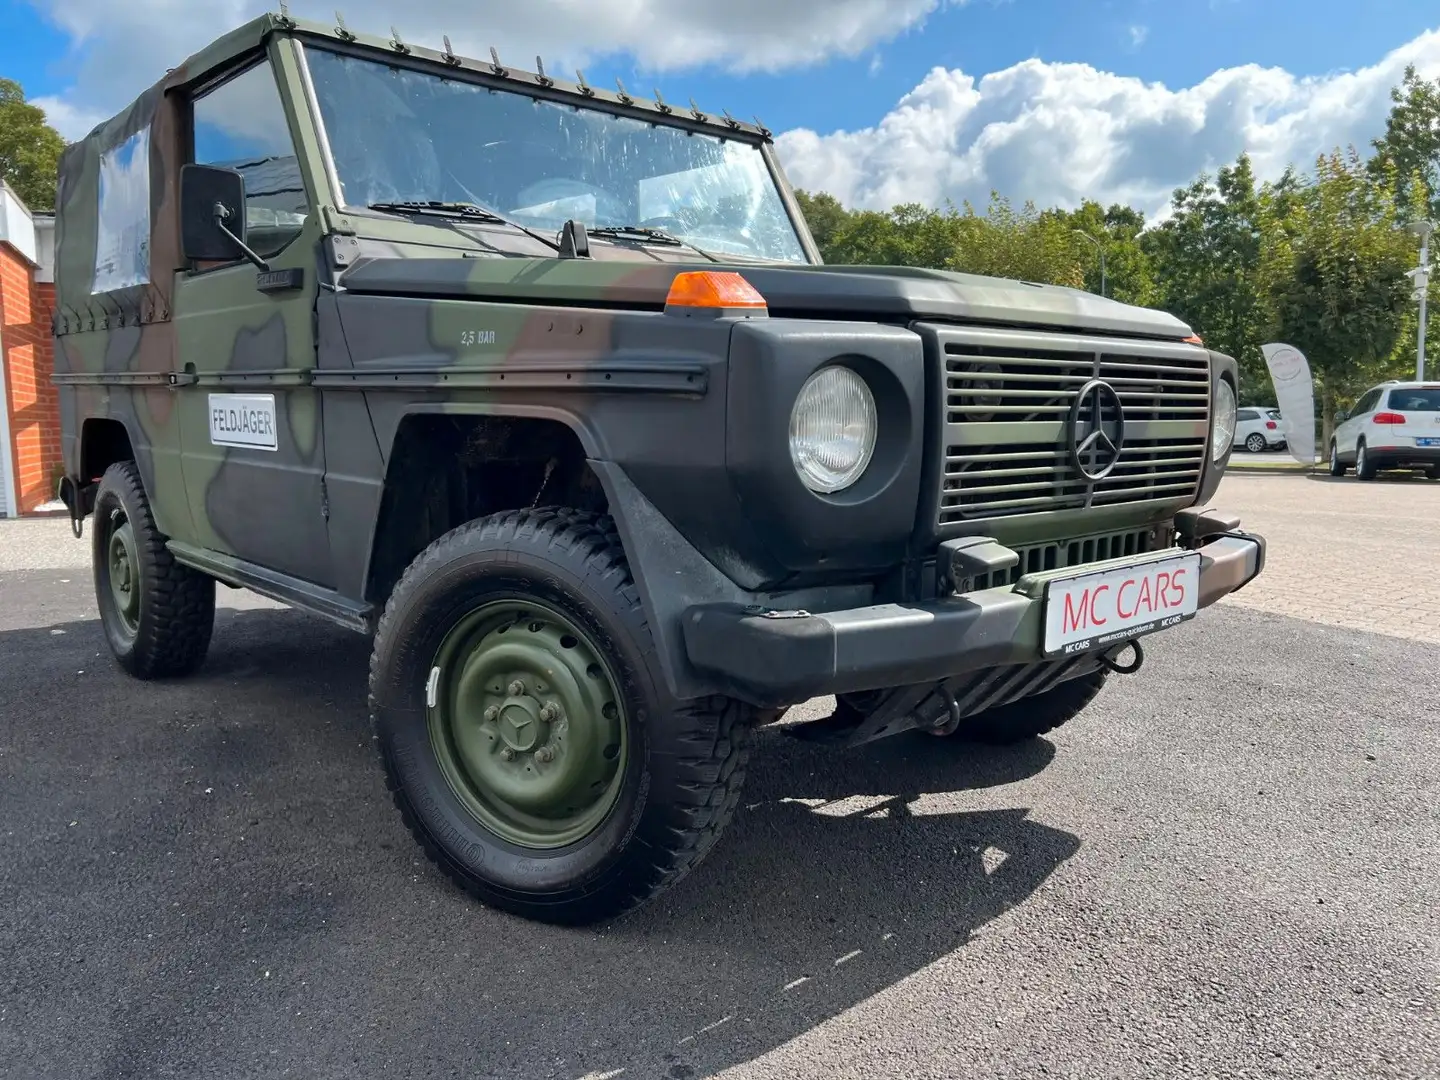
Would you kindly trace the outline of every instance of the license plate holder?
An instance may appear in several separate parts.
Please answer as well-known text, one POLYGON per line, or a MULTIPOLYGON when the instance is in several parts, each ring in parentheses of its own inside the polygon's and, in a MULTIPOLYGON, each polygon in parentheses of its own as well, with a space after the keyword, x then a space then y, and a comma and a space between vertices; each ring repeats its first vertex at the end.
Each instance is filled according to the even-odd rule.
POLYGON ((1416 439, 1417 447, 1427 448, 1440 446, 1440 438, 1425 437, 1416 439))
POLYGON ((1197 552, 1184 552, 1171 557, 1076 573, 1048 580, 1044 587, 1042 653, 1047 658, 1105 649, 1135 638, 1163 630, 1194 618, 1198 612, 1201 555, 1197 552))

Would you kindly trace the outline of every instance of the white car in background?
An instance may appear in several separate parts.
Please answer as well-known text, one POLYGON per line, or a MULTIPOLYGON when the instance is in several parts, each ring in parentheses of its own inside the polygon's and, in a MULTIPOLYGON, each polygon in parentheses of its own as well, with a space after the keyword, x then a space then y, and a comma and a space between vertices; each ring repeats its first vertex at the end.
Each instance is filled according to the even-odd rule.
POLYGON ((1440 382, 1392 381, 1372 388, 1361 396, 1352 410, 1341 414, 1329 447, 1329 467, 1332 476, 1342 476, 1352 464, 1360 480, 1372 480, 1379 470, 1395 468, 1424 469, 1431 479, 1440 479, 1440 382))
POLYGON ((1265 408, 1242 408, 1237 411, 1233 445, 1242 446, 1248 451, 1254 453, 1283 448, 1286 444, 1286 435, 1281 415, 1277 410, 1265 408))

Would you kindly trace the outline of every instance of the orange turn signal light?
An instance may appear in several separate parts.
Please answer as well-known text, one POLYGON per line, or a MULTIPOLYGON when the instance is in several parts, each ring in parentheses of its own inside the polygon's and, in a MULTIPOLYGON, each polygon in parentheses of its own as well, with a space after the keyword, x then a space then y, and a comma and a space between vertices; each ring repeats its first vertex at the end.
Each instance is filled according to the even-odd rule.
POLYGON ((720 309, 733 308, 763 308, 767 306, 764 298, 740 273, 713 271, 680 272, 674 279, 666 299, 667 306, 720 309))
POLYGON ((1202 338, 1197 335, 1192 335, 1184 339, 1184 343, 1199 345, 1203 345, 1204 343, 1202 338))

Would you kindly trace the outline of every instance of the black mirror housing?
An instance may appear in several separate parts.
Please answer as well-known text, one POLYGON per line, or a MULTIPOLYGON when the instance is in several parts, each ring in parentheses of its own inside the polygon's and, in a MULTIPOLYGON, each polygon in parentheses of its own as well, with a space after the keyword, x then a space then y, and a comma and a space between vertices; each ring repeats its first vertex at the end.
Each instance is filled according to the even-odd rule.
POLYGON ((182 251, 187 260, 203 262, 227 262, 245 258, 245 183, 242 174, 233 169, 187 163, 180 171, 180 196, 182 251))

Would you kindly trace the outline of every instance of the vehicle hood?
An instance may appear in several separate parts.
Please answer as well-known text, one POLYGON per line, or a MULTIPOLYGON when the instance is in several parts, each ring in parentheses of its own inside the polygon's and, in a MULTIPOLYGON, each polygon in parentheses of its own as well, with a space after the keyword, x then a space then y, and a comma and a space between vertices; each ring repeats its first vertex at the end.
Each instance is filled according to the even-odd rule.
POLYGON ((675 261, 636 262, 620 260, 393 257, 362 258, 342 275, 343 288, 356 293, 575 305, 592 304, 662 310, 674 275, 685 270, 729 270, 741 273, 765 297, 771 316, 881 320, 899 322, 926 319, 1092 332, 1181 340, 1193 334, 1189 325, 1165 312, 1116 302, 1079 289, 921 268, 862 266, 803 266, 675 261))

